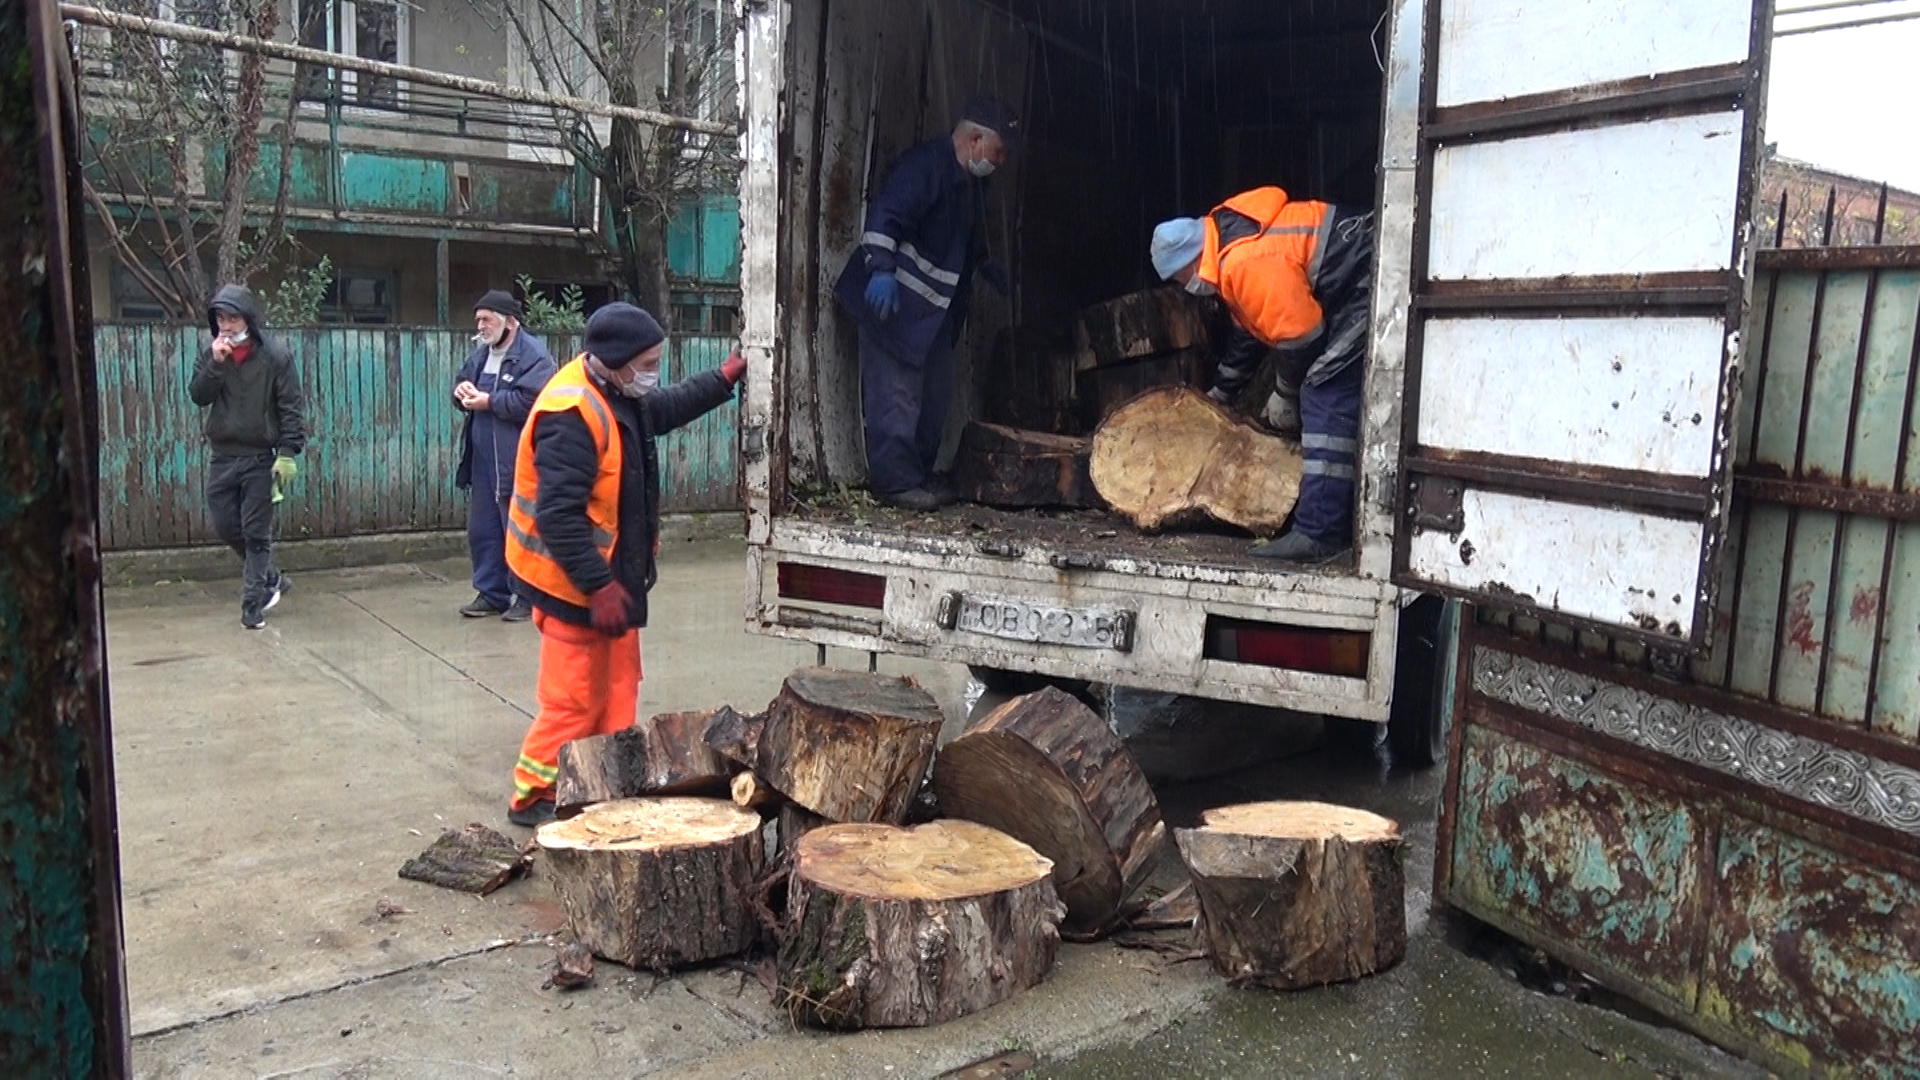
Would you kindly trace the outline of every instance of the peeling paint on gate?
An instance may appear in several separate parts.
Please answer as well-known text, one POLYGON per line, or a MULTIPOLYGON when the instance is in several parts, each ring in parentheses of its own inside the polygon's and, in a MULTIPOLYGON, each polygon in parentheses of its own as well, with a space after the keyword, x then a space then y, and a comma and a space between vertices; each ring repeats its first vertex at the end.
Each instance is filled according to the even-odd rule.
POLYGON ((1487 910, 1497 911, 1645 977, 1664 994, 1691 1002, 1699 983, 1689 964, 1702 933, 1700 868, 1704 863, 1706 837, 1698 818, 1677 801, 1635 789, 1602 774, 1478 726, 1468 731, 1463 761, 1452 870, 1453 888, 1487 910))

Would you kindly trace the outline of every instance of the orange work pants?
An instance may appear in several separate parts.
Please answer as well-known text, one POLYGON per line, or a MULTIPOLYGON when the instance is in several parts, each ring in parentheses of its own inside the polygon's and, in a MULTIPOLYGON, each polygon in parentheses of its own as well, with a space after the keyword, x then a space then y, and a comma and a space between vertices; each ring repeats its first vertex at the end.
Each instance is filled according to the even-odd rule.
POLYGON ((514 785, 513 809, 522 809, 541 799, 553 799, 560 748, 566 741, 625 730, 635 722, 642 676, 639 634, 635 629, 616 639, 590 628, 571 624, 536 610, 532 618, 542 640, 537 691, 538 712, 526 735, 513 773, 514 785))

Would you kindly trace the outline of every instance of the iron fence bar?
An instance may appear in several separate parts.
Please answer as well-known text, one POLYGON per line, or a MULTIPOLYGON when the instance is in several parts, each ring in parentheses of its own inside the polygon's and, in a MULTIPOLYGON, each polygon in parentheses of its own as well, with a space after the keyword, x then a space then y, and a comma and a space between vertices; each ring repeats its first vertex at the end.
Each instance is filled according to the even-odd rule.
MULTIPOLYGON (((1899 523, 1889 519, 1887 523, 1875 632, 1868 676, 1868 695, 1865 713, 1866 727, 1872 727, 1877 706, 1880 669, 1884 651, 1888 601, 1899 523)), ((1916 320, 1905 379, 1902 418, 1898 441, 1894 488, 1896 492, 1906 492, 1911 431, 1914 418, 1915 374, 1920 365, 1920 318, 1916 320)))
MULTIPOLYGON (((1824 306, 1828 272, 1822 269, 1816 278, 1814 300, 1809 320, 1810 324, 1797 432, 1791 477, 1795 481, 1802 479, 1807 436, 1811 413, 1819 338, 1824 317, 1824 306)), ((1792 584, 1790 571, 1795 551, 1802 508, 1789 506, 1774 629, 1774 638, 1768 677, 1767 701, 1777 704, 1781 664, 1788 635, 1784 633, 1792 584)), ((1823 245, 1830 244, 1838 189, 1830 185, 1826 206, 1822 239, 1823 245)))

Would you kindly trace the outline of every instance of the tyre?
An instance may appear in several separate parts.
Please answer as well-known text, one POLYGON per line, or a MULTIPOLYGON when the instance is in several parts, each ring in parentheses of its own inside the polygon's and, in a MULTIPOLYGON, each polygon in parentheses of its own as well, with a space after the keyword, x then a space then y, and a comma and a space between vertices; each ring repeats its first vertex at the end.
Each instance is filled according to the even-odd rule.
POLYGON ((1386 733, 1396 765, 1412 768, 1428 768, 1446 756, 1445 703, 1442 697, 1444 681, 1441 659, 1447 602, 1437 596, 1426 595, 1403 608, 1400 616, 1393 699, 1386 733))

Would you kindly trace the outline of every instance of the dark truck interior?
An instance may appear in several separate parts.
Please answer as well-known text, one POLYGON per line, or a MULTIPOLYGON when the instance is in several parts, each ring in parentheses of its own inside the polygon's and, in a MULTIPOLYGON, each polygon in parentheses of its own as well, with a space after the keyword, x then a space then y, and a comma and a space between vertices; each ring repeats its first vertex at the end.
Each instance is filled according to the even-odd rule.
MULTIPOLYGON (((1216 341, 1230 325, 1217 302, 1193 300, 1158 282, 1147 255, 1154 224, 1177 215, 1198 216, 1237 192, 1272 183, 1299 197, 1374 206, 1387 34, 1385 0, 1341 4, 1327 0, 982 0, 887 4, 877 0, 817 0, 796 5, 796 23, 813 16, 827 29, 795 32, 793 49, 818 47, 820 58, 793 77, 819 77, 813 101, 835 101, 833 78, 850 80, 838 96, 853 99, 849 136, 865 140, 861 182, 871 189, 900 150, 950 129, 952 105, 983 89, 999 94, 1023 116, 1027 129, 1014 161, 992 181, 988 196, 988 243, 992 256, 1013 270, 1014 292, 1004 301, 978 282, 971 317, 958 347, 960 384, 944 457, 965 480, 969 420, 1064 436, 1088 436, 1112 409, 1152 386, 1181 383, 1205 391, 1214 376, 1208 342, 1116 363, 1077 364, 1076 323, 1088 309, 1152 289, 1169 290, 1159 303, 1187 307, 1216 341), (843 41, 878 34, 892 64, 830 61, 843 41)), ((1096 509, 963 502, 932 515, 901 515, 859 499, 857 432, 852 455, 798 452, 785 488, 804 517, 880 525, 900 516, 917 530, 942 529, 1140 552, 1142 535, 1119 515, 1096 509)), ((846 256, 833 240, 857 233, 863 201, 844 198, 845 177, 830 164, 817 172, 821 227, 809 256, 828 285, 846 256)), ((1217 563, 1245 561, 1248 533, 1228 526, 1201 526, 1161 532, 1144 540, 1160 556, 1217 563)), ((813 316, 819 366, 857 365, 851 323, 826 296, 813 316)), ((810 423, 833 424, 821 397, 855 395, 844 415, 857 416, 857 378, 817 376, 789 394, 814 394, 810 423)), ((1244 413, 1256 416, 1272 382, 1264 370, 1240 402, 1244 413)), ((802 446, 809 433, 789 429, 790 445, 802 446)), ((808 422, 804 402, 789 422, 808 422)))

